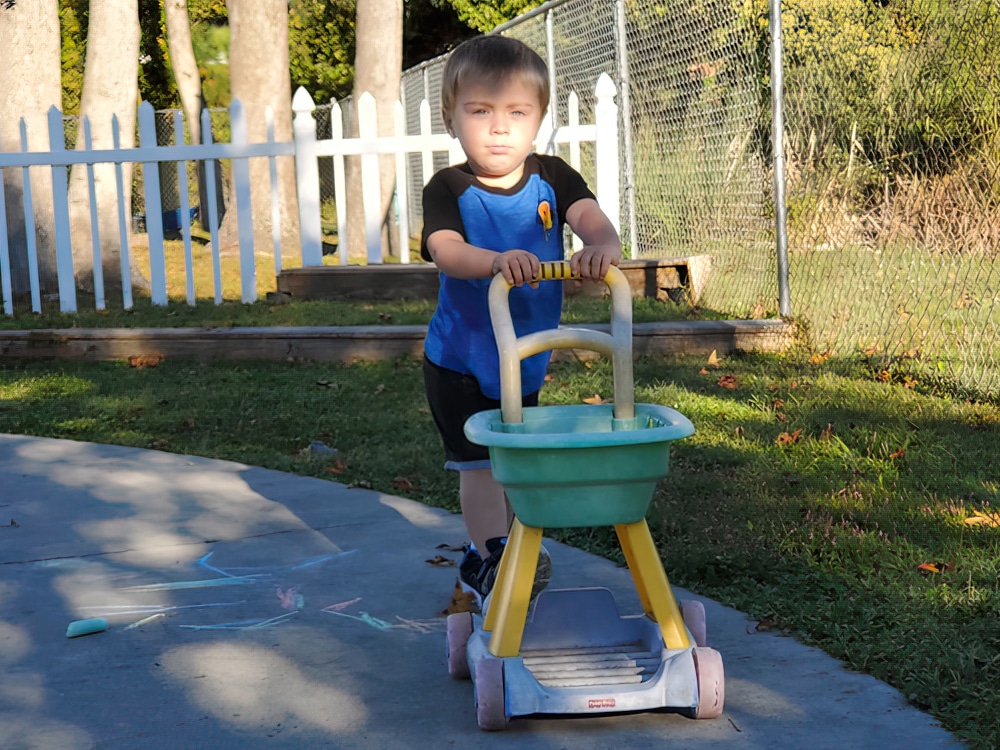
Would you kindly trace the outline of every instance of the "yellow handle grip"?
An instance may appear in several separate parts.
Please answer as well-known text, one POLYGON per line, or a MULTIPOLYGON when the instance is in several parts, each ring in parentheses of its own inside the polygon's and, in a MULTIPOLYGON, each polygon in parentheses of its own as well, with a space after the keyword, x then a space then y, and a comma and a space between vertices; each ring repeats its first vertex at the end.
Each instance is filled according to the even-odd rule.
POLYGON ((541 262, 539 274, 535 281, 564 280, 581 278, 579 274, 574 275, 571 270, 571 264, 567 261, 551 261, 549 262, 541 262))

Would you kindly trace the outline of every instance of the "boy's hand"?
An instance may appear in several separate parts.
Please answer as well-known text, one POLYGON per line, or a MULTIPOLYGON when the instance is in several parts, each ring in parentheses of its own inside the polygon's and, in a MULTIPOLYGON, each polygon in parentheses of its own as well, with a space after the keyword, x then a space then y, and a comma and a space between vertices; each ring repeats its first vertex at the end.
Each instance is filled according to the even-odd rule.
POLYGON ((621 252, 619 245, 592 245, 585 247, 571 257, 570 264, 574 275, 578 274, 585 279, 603 280, 611 265, 618 266, 621 252))
POLYGON ((497 254, 492 264, 492 275, 502 273, 506 281, 513 286, 520 286, 527 283, 533 288, 537 288, 538 284, 536 280, 540 273, 540 263, 536 255, 524 250, 516 249, 497 254))

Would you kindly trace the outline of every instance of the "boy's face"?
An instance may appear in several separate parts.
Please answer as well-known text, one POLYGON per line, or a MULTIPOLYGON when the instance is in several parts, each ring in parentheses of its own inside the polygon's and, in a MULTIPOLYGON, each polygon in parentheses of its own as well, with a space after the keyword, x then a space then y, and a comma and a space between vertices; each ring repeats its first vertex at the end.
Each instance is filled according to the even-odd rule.
POLYGON ((516 185, 523 172, 523 163, 530 153, 539 129, 544 110, 539 100, 537 89, 516 76, 495 88, 479 84, 464 85, 458 90, 453 111, 445 114, 445 123, 450 133, 459 139, 474 174, 486 185, 504 188, 516 185))

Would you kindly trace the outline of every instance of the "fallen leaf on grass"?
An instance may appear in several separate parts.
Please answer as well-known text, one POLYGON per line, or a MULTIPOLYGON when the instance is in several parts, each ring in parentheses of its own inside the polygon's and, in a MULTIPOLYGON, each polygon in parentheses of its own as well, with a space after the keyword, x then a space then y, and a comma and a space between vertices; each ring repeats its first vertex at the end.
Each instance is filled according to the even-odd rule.
POLYGON ((752 631, 748 626, 747 631, 748 633, 763 632, 774 630, 778 628, 777 624, 772 620, 768 618, 763 618, 754 625, 752 631))
POLYGON ((891 373, 887 370, 883 370, 875 375, 875 380, 879 382, 889 382, 891 379, 891 373))
POLYGON ((720 362, 717 354, 717 350, 712 350, 709 356, 707 361, 707 365, 713 367, 720 367, 720 362))
POLYGON ((699 375, 706 375, 710 374, 710 371, 706 368, 702 367, 699 371, 699 375))
POLYGON ((464 590, 457 580, 449 604, 440 614, 444 616, 456 613, 466 612, 479 613, 480 609, 473 594, 464 590))
POLYGON ((333 474, 339 474, 343 473, 346 468, 346 464, 338 458, 332 465, 325 468, 325 472, 333 474))
POLYGON ((877 345, 872 345, 863 349, 862 353, 867 356, 872 356, 880 351, 880 347, 877 345))
POLYGON ((544 376, 544 382, 549 383, 549 382, 553 382, 555 376, 550 373, 549 373, 544 376))
POLYGON ((717 386, 729 389, 734 389, 738 388, 738 380, 731 374, 726 374, 721 376, 717 382, 717 386))
POLYGON ((386 322, 392 322, 392 315, 388 313, 379 313, 378 317, 381 321, 386 322))
POLYGON ((425 560, 425 562, 433 566, 444 567, 455 566, 455 561, 440 555, 436 555, 435 557, 425 560))
POLYGON ((901 448, 891 454, 890 454, 889 458, 894 460, 899 459, 905 457, 905 453, 906 453, 905 449, 901 448))
POLYGON ((963 520, 966 525, 981 525, 991 527, 1000 527, 1000 513, 996 512, 990 513, 986 513, 979 511, 975 511, 973 515, 963 520))
POLYGON ((393 480, 393 486, 396 491, 403 492, 414 492, 417 488, 411 481, 404 477, 395 477, 393 480))
POLYGON ((831 355, 831 351, 827 349, 822 352, 818 352, 813 354, 808 361, 813 364, 820 364, 826 361, 831 355))
POLYGON ((788 418, 786 417, 788 416, 781 412, 776 412, 775 417, 778 421, 782 422, 786 422, 788 418))
POLYGON ((194 429, 196 426, 196 420, 192 417, 188 417, 190 418, 185 419, 183 424, 185 428, 190 429, 194 429))
POLYGON ((582 399, 583 403, 594 405, 600 405, 605 403, 599 394, 594 394, 594 396, 587 398, 582 399))
POLYGON ((832 423, 828 423, 825 429, 821 432, 819 436, 820 440, 829 440, 833 433, 833 428, 832 423))
POLYGON ((906 377, 903 383, 904 387, 908 389, 915 389, 916 385, 918 384, 918 380, 916 378, 912 378, 906 377))
POLYGON ((158 367, 156 366, 165 359, 163 354, 158 353, 149 355, 133 355, 128 357, 128 365, 137 369, 145 369, 158 367))
POLYGON ((936 574, 949 571, 954 568, 954 563, 936 562, 932 562, 928 563, 923 563, 917 566, 917 570, 926 573, 936 574))
POLYGON ((781 433, 775 440, 776 444, 784 446, 792 444, 798 441, 802 431, 802 429, 800 428, 791 433, 785 432, 781 433))
POLYGON ((386 386, 384 384, 380 384, 375 388, 374 392, 375 394, 379 394, 385 391, 386 390, 386 386))

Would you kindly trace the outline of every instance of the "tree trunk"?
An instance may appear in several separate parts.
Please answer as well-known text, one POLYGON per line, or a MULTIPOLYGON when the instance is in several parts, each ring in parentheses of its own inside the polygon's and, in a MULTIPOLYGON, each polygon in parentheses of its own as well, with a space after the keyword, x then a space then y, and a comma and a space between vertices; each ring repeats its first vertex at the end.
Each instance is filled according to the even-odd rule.
MULTIPOLYGON (((134 147, 138 89, 138 62, 140 38, 138 0, 90 0, 85 66, 76 148, 85 148, 84 117, 89 117, 93 149, 113 149, 112 118, 118 116, 121 148, 134 147)), ((121 277, 117 193, 113 164, 94 165, 101 261, 106 295, 110 298, 121 289, 121 277)), ((72 169, 70 181, 70 212, 75 272, 78 285, 85 289, 93 289, 93 251, 86 166, 78 165, 72 169)), ((131 165, 126 162, 123 166, 124 200, 127 226, 131 226, 131 165)), ((132 283, 144 289, 149 288, 147 283, 133 268, 132 283)))
POLYGON ((191 144, 201 144, 200 131, 200 114, 203 107, 200 75, 192 44, 190 22, 186 0, 165 0, 164 6, 170 62, 190 134, 191 144))
MULTIPOLYGON (((242 102, 246 113, 249 142, 267 142, 266 110, 269 105, 274 113, 276 141, 290 141, 292 136, 291 87, 289 67, 288 26, 288 6, 286 0, 227 0, 231 36, 229 54, 231 95, 242 102)), ((259 158, 250 161, 251 197, 255 252, 273 253, 270 175, 268 159, 259 158)), ((277 161, 282 252, 290 258, 299 257, 298 216, 294 162, 293 157, 281 157, 277 161)), ((236 227, 237 213, 231 205, 220 230, 220 243, 233 248, 239 236, 236 227)))
MULTIPOLYGON (((378 117, 378 136, 390 136, 394 134, 394 104, 399 99, 402 68, 403 0, 357 0, 355 71, 353 101, 355 105, 363 92, 369 91, 376 100, 378 117)), ((360 159, 352 158, 347 160, 348 224, 349 258, 366 257, 364 217, 361 195, 360 159)), ((394 218, 390 210, 395 184, 395 158, 391 154, 380 158, 381 213, 383 218, 383 258, 389 253, 390 248, 386 238, 396 236, 393 230, 394 218)), ((356 109, 350 123, 351 137, 359 136, 356 109)))
MULTIPOLYGON (((27 130, 29 151, 45 151, 49 149, 47 112, 50 107, 62 108, 59 17, 57 0, 35 0, 18 3, 12 7, 0 7, 0 48, 2 55, 0 66, 0 136, 0 151, 21 151, 19 121, 23 116, 27 130)), ((34 218, 33 230, 37 243, 41 291, 54 293, 57 287, 51 169, 44 167, 33 167, 30 172, 34 218)), ((22 177, 21 169, 6 169, 3 176, 6 199, 6 210, 14 293, 29 292, 29 282, 22 177)))

